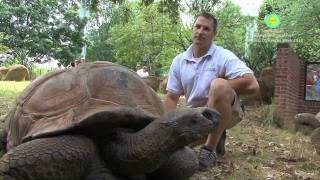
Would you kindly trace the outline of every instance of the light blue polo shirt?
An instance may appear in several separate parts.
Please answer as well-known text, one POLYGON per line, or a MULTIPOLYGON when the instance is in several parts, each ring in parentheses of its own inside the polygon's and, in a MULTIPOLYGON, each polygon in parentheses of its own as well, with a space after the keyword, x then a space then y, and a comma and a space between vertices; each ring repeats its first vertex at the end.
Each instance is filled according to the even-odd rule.
POLYGON ((246 66, 246 64, 238 58, 235 54, 228 50, 214 44, 213 43, 207 53, 198 60, 197 58, 193 58, 192 45, 184 52, 175 57, 171 65, 169 75, 167 86, 167 91, 179 95, 185 95, 186 101, 188 107, 195 107, 206 106, 208 99, 208 95, 210 87, 211 81, 216 78, 234 79, 243 75, 249 73, 253 74, 252 70, 246 66))

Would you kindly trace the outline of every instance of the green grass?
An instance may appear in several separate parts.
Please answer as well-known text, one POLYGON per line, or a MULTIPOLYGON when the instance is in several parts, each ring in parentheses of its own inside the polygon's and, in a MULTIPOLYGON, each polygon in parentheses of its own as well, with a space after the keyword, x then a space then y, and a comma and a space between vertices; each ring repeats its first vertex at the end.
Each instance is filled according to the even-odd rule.
POLYGON ((0 81, 0 115, 3 115, 8 114, 9 111, 12 106, 14 105, 15 99, 25 88, 30 82, 28 81, 19 82, 11 81, 0 81))
POLYGON ((28 81, 17 82, 13 81, 0 81, 0 97, 13 98, 17 97, 25 88, 30 82, 28 81))

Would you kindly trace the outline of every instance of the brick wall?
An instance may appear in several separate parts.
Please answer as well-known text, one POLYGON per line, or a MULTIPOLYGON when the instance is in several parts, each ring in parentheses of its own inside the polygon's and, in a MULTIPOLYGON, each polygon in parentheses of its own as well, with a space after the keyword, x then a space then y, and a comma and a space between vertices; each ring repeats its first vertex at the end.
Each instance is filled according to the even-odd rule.
POLYGON ((320 110, 320 102, 312 101, 304 101, 305 72, 305 64, 303 63, 289 46, 284 44, 285 45, 279 45, 277 51, 276 67, 275 76, 275 93, 274 102, 275 111, 278 117, 280 117, 284 124, 284 127, 291 128, 293 127, 293 118, 295 114, 303 112, 307 112, 317 114, 320 110))

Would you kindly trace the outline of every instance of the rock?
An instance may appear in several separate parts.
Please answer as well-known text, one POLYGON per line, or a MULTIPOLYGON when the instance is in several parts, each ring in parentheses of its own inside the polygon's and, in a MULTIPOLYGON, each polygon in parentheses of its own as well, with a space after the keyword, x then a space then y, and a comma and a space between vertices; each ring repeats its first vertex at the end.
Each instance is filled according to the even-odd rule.
POLYGON ((9 69, 4 79, 6 81, 22 81, 26 80, 26 79, 28 76, 28 70, 24 65, 16 64, 17 65, 12 65, 9 69))
POLYGON ((309 125, 313 127, 314 129, 320 127, 320 123, 319 121, 314 114, 310 113, 299 113, 294 116, 294 118, 296 123, 300 124, 309 125))
POLYGON ((294 127, 295 131, 297 131, 301 132, 305 135, 310 135, 313 131, 315 129, 320 126, 320 124, 318 120, 316 119, 314 114, 308 113, 299 113, 294 116, 294 121, 295 125, 294 127))
POLYGON ((0 80, 4 79, 4 78, 6 75, 8 71, 8 68, 6 67, 0 67, 0 80))
POLYGON ((320 121, 320 112, 318 112, 315 116, 315 117, 318 121, 319 123, 320 121))

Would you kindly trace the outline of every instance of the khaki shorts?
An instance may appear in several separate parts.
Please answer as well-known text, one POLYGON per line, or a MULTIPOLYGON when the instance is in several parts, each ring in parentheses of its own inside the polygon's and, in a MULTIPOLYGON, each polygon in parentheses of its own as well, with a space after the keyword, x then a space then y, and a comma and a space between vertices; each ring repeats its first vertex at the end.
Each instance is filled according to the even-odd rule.
POLYGON ((229 128, 233 127, 233 126, 241 121, 244 117, 244 110, 241 106, 241 103, 239 97, 236 93, 237 92, 233 91, 234 93, 234 97, 235 97, 234 101, 232 105, 232 117, 229 128))

